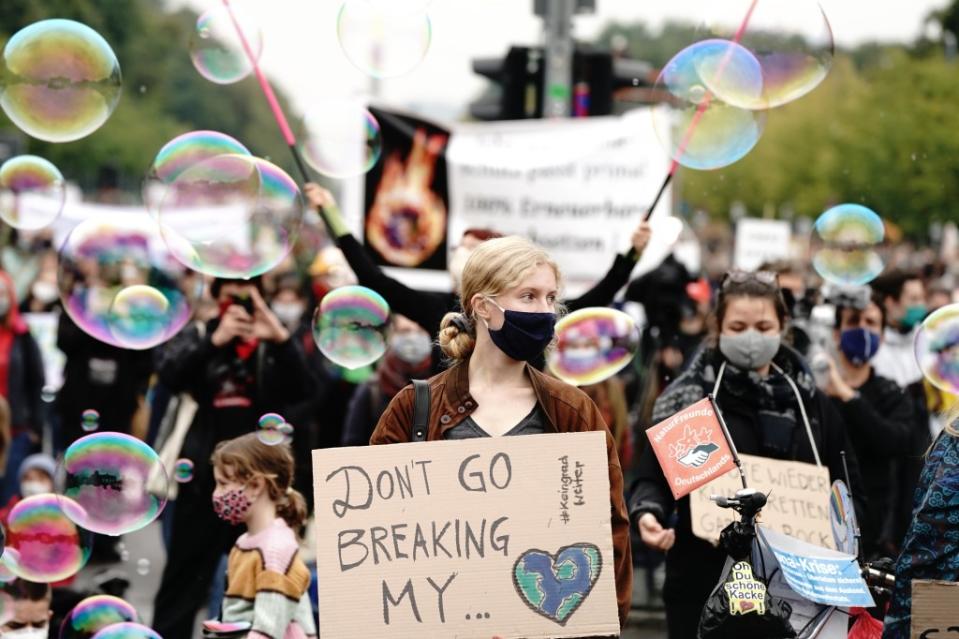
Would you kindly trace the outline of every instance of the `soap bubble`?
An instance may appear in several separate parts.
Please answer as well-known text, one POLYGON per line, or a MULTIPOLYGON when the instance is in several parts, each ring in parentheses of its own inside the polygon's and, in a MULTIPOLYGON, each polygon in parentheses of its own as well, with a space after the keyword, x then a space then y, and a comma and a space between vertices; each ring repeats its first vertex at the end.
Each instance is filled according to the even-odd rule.
POLYGON ((345 178, 363 174, 370 170, 379 159, 382 151, 382 137, 379 124, 372 114, 360 103, 348 100, 337 100, 327 99, 309 110, 304 120, 306 134, 302 147, 303 158, 319 173, 334 178, 345 178))
POLYGON ((150 560, 146 558, 142 558, 137 561, 137 573, 142 576, 145 576, 149 574, 151 566, 150 560))
POLYGON ((162 639, 162 637, 150 628, 140 624, 131 622, 122 622, 107 627, 95 634, 92 639, 162 639))
POLYGON ((125 622, 138 622, 137 612, 131 604, 120 598, 109 595, 94 595, 84 599, 75 606, 64 619, 60 628, 59 639, 91 639, 97 632, 114 624, 125 622))
POLYGON ((258 440, 263 443, 270 446, 278 445, 287 441, 287 437, 282 427, 286 424, 286 420, 277 413, 268 413, 261 416, 258 422, 257 433, 258 440))
POLYGON ((94 409, 87 409, 82 412, 81 417, 81 427, 84 432, 92 432, 98 430, 100 416, 99 412, 94 409))
POLYGON ((177 483, 188 483, 193 479, 194 471, 194 464, 190 459, 182 458, 177 460, 176 461, 174 467, 174 478, 177 483))
POLYGON ((32 155, 21 155, 6 160, 0 167, 0 218, 12 227, 25 230, 36 230, 50 225, 61 214, 65 201, 66 192, 64 178, 59 170, 50 162, 40 157, 32 155))
POLYGON ((389 326, 389 306, 382 296, 368 288, 360 286, 347 286, 333 290, 324 296, 315 312, 312 325, 313 337, 321 353, 332 362, 348 369, 357 369, 377 361, 384 353, 387 347, 387 330, 389 326))
POLYGON ((658 137, 675 161, 689 168, 707 170, 725 167, 744 157, 758 142, 764 128, 764 114, 755 110, 735 106, 719 98, 711 89, 720 88, 733 95, 762 99, 762 72, 757 60, 748 50, 732 42, 721 40, 707 40, 690 46, 680 52, 665 65, 656 81, 655 91, 666 96, 670 109, 654 111, 654 125, 658 137))
MULTIPOLYGON (((827 76, 834 57, 834 41, 831 26, 819 3, 811 0, 727 0, 723 2, 704 3, 701 25, 697 33, 698 40, 716 38, 736 41, 752 53, 762 71, 762 91, 758 94, 747 94, 727 91, 728 87, 720 85, 710 87, 723 101, 735 106, 751 109, 764 109, 778 107, 801 97, 816 88, 827 76), (743 29, 744 20, 748 15, 748 21, 743 29)), ((717 63, 715 57, 707 66, 717 63)))
POLYGON ((217 84, 229 84, 237 82, 248 76, 253 70, 253 65, 238 33, 234 18, 236 19, 257 63, 262 53, 262 35, 257 22, 243 12, 232 8, 232 13, 225 5, 207 11, 198 18, 195 29, 190 40, 190 55, 196 69, 203 77, 217 84))
MULTIPOLYGON (((122 535, 142 528, 158 517, 166 504, 168 478, 157 453, 145 443, 129 435, 113 432, 101 432, 82 437, 69 446, 65 452, 58 473, 64 481, 59 482, 63 487, 61 498, 69 498, 83 508, 74 520, 85 529, 108 535, 122 535)), ((74 513, 67 509, 67 514, 74 519, 74 513)))
POLYGON ((147 349, 169 340, 189 322, 194 307, 202 292, 202 282, 173 258, 161 239, 155 224, 145 215, 126 217, 93 217, 80 222, 68 235, 61 249, 58 270, 58 286, 65 311, 78 327, 96 339, 121 348, 147 349))
POLYGON ((959 304, 953 304, 941 308, 929 315, 923 322, 917 334, 915 342, 915 355, 920 368, 928 381, 940 390, 959 396, 959 304))
POLYGON ((24 498, 11 509, 7 524, 7 550, 4 555, 4 562, 9 570, 21 578, 31 581, 45 583, 61 581, 75 575, 86 563, 90 556, 92 536, 73 521, 83 515, 82 507, 71 500, 48 493, 24 498), (11 551, 15 551, 14 555, 7 560, 6 555, 11 551))
POLYGON ((95 31, 84 24, 64 19, 50 19, 37 22, 18 31, 6 44, 0 63, 0 107, 13 123, 30 136, 50 142, 67 142, 80 139, 99 129, 111 116, 120 98, 121 78, 119 63, 109 44, 95 31))
POLYGON ((431 21, 421 1, 395 0, 347 0, 341 7, 337 21, 337 33, 340 45, 347 59, 357 68, 372 77, 385 78, 403 75, 413 70, 425 57, 431 43, 431 21))
POLYGON ((884 268, 883 256, 885 233, 882 219, 872 209, 856 204, 841 204, 826 211, 816 220, 811 245, 812 264, 818 274, 826 280, 838 285, 857 286, 867 284, 878 276, 884 268))
POLYGON ((556 346, 548 355, 549 368, 559 378, 571 384, 580 386, 598 383, 607 379, 617 373, 632 361, 639 348, 639 331, 633 319, 625 313, 614 309, 597 307, 580 309, 560 319, 556 325, 556 346))
POLYGON ((186 170, 205 160, 226 154, 251 155, 247 148, 238 141, 228 135, 214 131, 201 130, 186 133, 178 136, 164 145, 157 154, 144 182, 143 197, 148 209, 156 214, 168 186, 186 170))
POLYGON ((183 264, 192 269, 212 276, 233 279, 247 279, 269 271, 286 258, 292 248, 302 222, 304 209, 298 186, 282 169, 263 159, 235 154, 226 154, 205 160, 189 168, 173 180, 160 206, 159 221, 163 237, 173 255, 183 264))

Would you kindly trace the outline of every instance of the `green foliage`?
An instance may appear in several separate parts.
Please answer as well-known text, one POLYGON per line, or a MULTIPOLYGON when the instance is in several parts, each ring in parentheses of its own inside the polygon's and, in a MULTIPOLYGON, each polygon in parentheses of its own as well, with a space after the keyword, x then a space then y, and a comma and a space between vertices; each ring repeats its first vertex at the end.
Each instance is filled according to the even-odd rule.
MULTIPOLYGON (((84 139, 69 143, 53 144, 27 138, 27 151, 45 156, 57 165, 68 179, 75 181, 86 190, 96 188, 103 168, 115 171, 121 189, 135 193, 157 150, 173 137, 190 130, 211 129, 226 133, 240 140, 256 155, 270 158, 288 171, 293 171, 292 161, 255 79, 248 78, 234 85, 223 86, 210 83, 196 72, 189 57, 188 42, 198 16, 187 10, 167 14, 159 0, 1 0, 0 5, 0 46, 17 30, 38 20, 53 18, 67 18, 80 21, 98 31, 112 46, 120 62, 123 79, 123 94, 114 115, 102 128, 84 139)), ((0 130, 16 131, 15 127, 0 113, 0 130)), ((288 115, 292 115, 282 94, 280 98, 288 115)))

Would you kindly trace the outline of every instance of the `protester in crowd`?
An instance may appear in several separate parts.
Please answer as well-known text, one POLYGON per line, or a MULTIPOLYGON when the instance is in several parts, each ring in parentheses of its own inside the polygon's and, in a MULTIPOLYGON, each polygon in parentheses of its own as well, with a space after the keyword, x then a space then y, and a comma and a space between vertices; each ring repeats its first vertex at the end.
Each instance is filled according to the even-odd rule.
POLYGON ((57 254, 50 249, 40 256, 39 265, 39 271, 29 288, 20 306, 21 313, 41 313, 52 312, 59 307, 59 295, 57 281, 57 267, 58 261, 57 254))
POLYGON ((894 590, 890 606, 886 615, 882 639, 909 639, 911 635, 912 587, 914 580, 935 580, 951 582, 959 581, 959 507, 959 411, 952 411, 949 424, 939 436, 926 458, 913 502, 914 516, 907 533, 896 565, 894 590))
MULTIPOLYGON (((614 555, 614 569, 621 624, 625 623, 630 604, 632 573, 628 524, 623 499, 623 478, 615 444, 596 405, 580 390, 543 373, 526 363, 542 354, 553 339, 561 278, 557 264, 542 250, 518 236, 485 241, 473 251, 464 268, 462 278, 462 312, 448 314, 442 321, 439 341, 445 355, 454 363, 450 369, 430 379, 430 421, 426 440, 451 440, 558 432, 602 431, 606 433, 614 555)), ((411 441, 415 391, 409 385, 396 395, 381 418, 372 437, 371 444, 385 444, 411 441)))
POLYGON ((430 376, 432 365, 433 346, 431 338, 420 326, 402 315, 393 314, 388 349, 378 365, 375 377, 360 385, 352 397, 343 428, 342 446, 359 446, 368 444, 375 425, 394 396, 414 379, 424 379, 430 376))
POLYGON ((18 578, 2 584, 0 590, 11 603, 4 610, 3 619, 0 623, 0 639, 48 639, 50 628, 52 591, 49 584, 32 582, 18 578))
MULTIPOLYGON (((461 287, 461 272, 470 254, 483 242, 501 235, 489 229, 467 229, 449 258, 449 269, 452 281, 452 293, 425 292, 411 289, 387 275, 373 261, 365 249, 346 227, 330 193, 314 184, 306 184, 305 192, 312 206, 323 209, 324 213, 331 222, 337 243, 358 278, 359 283, 376 291, 384 297, 393 311, 402 314, 419 324, 431 335, 438 334, 443 316, 458 309, 461 287)), ((626 284, 635 265, 649 241, 651 233, 649 223, 641 222, 632 236, 632 251, 626 255, 617 255, 609 271, 592 289, 578 298, 565 302, 569 311, 595 306, 605 306, 612 302, 617 292, 626 284)))
POLYGON ((864 287, 850 291, 837 299, 834 337, 838 360, 828 359, 828 376, 823 390, 833 401, 843 420, 860 465, 865 493, 865 511, 860 522, 864 555, 868 560, 892 552, 898 545, 899 540, 883 539, 884 522, 893 505, 891 498, 894 493, 893 485, 898 479, 892 475, 892 461, 899 456, 907 441, 914 412, 910 400, 896 383, 877 374, 870 362, 882 345, 884 321, 883 311, 877 300, 870 298, 870 289, 864 287))
POLYGON ((220 315, 206 324, 187 327, 160 350, 157 365, 158 378, 174 393, 188 392, 198 405, 192 425, 184 441, 181 456, 194 461, 194 479, 180 485, 172 524, 170 548, 154 608, 154 628, 163 637, 191 637, 195 615, 206 599, 216 566, 222 554, 229 550, 236 538, 236 531, 215 517, 209 507, 214 481, 209 459, 217 443, 254 430, 259 417, 266 412, 284 413, 286 407, 307 397, 313 390, 302 352, 291 339, 290 333, 262 299, 257 278, 247 280, 214 280, 210 291, 220 306, 220 315))
POLYGON ((228 580, 220 620, 227 623, 246 622, 252 624, 247 639, 303 639, 317 635, 307 588, 310 582, 310 573, 299 555, 297 537, 302 531, 307 514, 304 496, 292 488, 295 461, 287 445, 267 445, 260 441, 254 432, 218 444, 212 458, 216 486, 212 498, 215 515, 232 526, 245 525, 246 531, 237 540, 230 553, 227 570, 228 580))
MULTIPOLYGON (((789 316, 775 273, 734 271, 727 274, 720 288, 709 347, 699 353, 682 375, 668 387, 655 404, 652 423, 656 424, 713 393, 739 453, 813 463, 822 462, 835 480, 844 477, 841 451, 851 451, 842 421, 827 396, 817 390, 805 362, 782 340, 789 316)), ((633 488, 630 513, 643 541, 649 546, 667 552, 664 594, 670 639, 689 639, 696 636, 703 605, 720 579, 727 553, 692 534, 689 497, 675 501, 652 448, 647 447, 641 455, 633 488), (672 524, 674 511, 678 511, 678 523, 672 524)), ((857 462, 854 453, 847 456, 855 495, 861 494, 857 462)))
POLYGON ((18 493, 12 496, 8 502, 0 510, 0 524, 6 527, 10 510, 23 499, 35 495, 54 492, 54 481, 56 470, 56 461, 49 455, 42 453, 37 453, 25 458, 17 473, 19 484, 18 493))
POLYGON ((41 395, 44 383, 44 369, 39 347, 29 331, 26 323, 19 314, 13 282, 6 272, 0 270, 0 397, 5 398, 9 406, 11 440, 7 452, 3 486, 0 495, 0 503, 4 503, 17 491, 16 472, 25 457, 35 450, 42 438, 43 416, 41 395))

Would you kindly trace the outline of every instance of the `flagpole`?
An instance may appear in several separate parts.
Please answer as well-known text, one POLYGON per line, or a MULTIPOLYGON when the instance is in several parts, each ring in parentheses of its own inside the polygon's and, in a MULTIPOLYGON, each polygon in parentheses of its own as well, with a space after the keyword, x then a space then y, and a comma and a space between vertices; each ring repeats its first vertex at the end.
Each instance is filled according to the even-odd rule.
POLYGON ((707 397, 720 425, 722 431, 728 445, 729 445, 733 458, 738 470, 743 488, 748 488, 746 477, 743 468, 741 460, 728 428, 715 400, 714 396, 711 392, 707 397))

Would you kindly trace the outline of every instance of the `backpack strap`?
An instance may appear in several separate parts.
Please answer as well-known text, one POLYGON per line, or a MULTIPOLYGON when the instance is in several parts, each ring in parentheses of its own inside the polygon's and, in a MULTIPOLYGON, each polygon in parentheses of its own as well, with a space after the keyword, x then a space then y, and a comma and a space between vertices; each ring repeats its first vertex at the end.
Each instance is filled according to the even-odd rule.
POLYGON ((430 389, 427 380, 412 380, 415 393, 413 419, 411 437, 411 442, 421 442, 426 440, 429 423, 430 411, 430 389))

